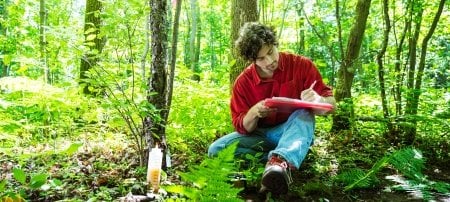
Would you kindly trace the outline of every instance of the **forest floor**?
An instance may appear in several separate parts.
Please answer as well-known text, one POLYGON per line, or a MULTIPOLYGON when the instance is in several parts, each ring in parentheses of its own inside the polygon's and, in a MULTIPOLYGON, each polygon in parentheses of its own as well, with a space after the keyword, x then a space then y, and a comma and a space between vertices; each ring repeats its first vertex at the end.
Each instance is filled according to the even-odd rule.
MULTIPOLYGON (((6 179, 10 185, 6 190, 14 190, 18 193, 26 193, 26 199, 30 201, 114 201, 130 192, 141 194, 145 194, 145 185, 141 182, 145 181, 145 169, 139 167, 137 155, 128 145, 116 138, 107 137, 101 141, 85 141, 78 151, 72 155, 60 155, 54 152, 56 143, 60 147, 67 147, 69 142, 57 141, 43 145, 36 145, 27 149, 21 148, 15 148, 7 154, 0 149, 0 179, 6 179), (48 179, 58 179, 59 183, 48 183, 47 189, 31 189, 30 176, 37 173, 48 173, 48 179), (27 184, 21 184, 14 180, 13 169, 20 164, 25 173, 30 174, 27 178, 27 184)), ((344 147, 337 150, 328 150, 324 152, 327 148, 323 144, 328 143, 318 138, 314 147, 299 170, 293 172, 294 182, 288 194, 280 196, 269 196, 265 198, 257 194, 257 186, 248 186, 238 197, 246 201, 424 201, 418 192, 412 192, 391 190, 387 188, 394 183, 383 177, 398 174, 394 169, 386 168, 379 173, 379 183, 372 188, 356 189, 345 193, 342 187, 332 183, 330 177, 338 166, 337 161, 329 160, 345 154, 344 159, 354 154, 355 144, 350 147, 344 147), (319 166, 324 162, 337 165, 319 166), (317 172, 322 168, 329 171, 317 172)), ((428 161, 423 172, 430 180, 446 182, 450 182, 450 171, 447 162, 428 161)), ((187 171, 189 166, 184 155, 173 153, 173 166, 165 180, 173 184, 178 184, 182 183, 176 172, 181 171, 187 171)), ((363 162, 359 157, 352 156, 351 164, 360 165, 366 169, 370 169, 371 165, 363 162)), ((450 196, 435 195, 434 201, 450 201, 450 196)))
MULTIPOLYGON (((255 202, 264 201, 287 201, 292 202, 317 201, 339 201, 384 202, 413 202, 428 201, 423 199, 420 192, 414 191, 399 191, 391 190, 388 188, 382 188, 392 185, 392 182, 385 179, 380 182, 377 187, 361 189, 348 192, 344 192, 341 187, 329 187, 319 182, 313 177, 300 170, 293 172, 294 178, 294 183, 290 188, 289 194, 278 196, 274 196, 262 195, 258 193, 259 187, 249 187, 241 193, 241 197, 246 201, 251 201, 255 202)), ((446 169, 447 165, 428 165, 428 167, 425 174, 428 175, 430 180, 450 182, 450 170, 446 169)), ((450 202, 450 196, 435 196, 434 201, 450 202)), ((388 173, 383 173, 387 175, 388 173)))

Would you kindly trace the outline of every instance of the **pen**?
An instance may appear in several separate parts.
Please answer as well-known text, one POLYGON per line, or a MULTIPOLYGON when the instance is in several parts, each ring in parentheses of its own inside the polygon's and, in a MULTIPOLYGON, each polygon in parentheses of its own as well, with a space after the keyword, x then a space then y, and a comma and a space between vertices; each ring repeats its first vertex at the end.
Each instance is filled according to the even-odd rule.
POLYGON ((316 79, 311 85, 309 89, 313 89, 317 81, 316 79))

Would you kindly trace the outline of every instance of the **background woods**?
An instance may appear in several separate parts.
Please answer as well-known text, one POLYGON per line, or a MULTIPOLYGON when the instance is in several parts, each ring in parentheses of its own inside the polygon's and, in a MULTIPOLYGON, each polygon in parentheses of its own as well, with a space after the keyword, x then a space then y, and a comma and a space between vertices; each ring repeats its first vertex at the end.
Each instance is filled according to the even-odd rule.
MULTIPOLYGON (((279 38, 279 50, 305 55, 314 61, 327 83, 333 87, 338 104, 337 112, 331 117, 317 117, 316 144, 304 165, 292 192, 295 197, 307 200, 346 198, 358 200, 373 196, 379 187, 420 191, 425 199, 448 197, 449 184, 437 182, 450 180, 444 166, 449 163, 450 94, 449 89, 450 25, 449 1, 441 0, 372 1, 368 0, 331 1, 261 0, 242 1, 204 0, 150 0, 146 1, 82 0, 31 1, 27 0, 0 0, 0 140, 0 197, 20 197, 34 201, 51 201, 69 198, 76 200, 112 200, 129 192, 144 193, 147 146, 157 144, 165 149, 165 182, 180 184, 183 180, 195 184, 206 184, 201 187, 191 186, 199 195, 176 195, 193 199, 207 195, 208 182, 212 186, 216 181, 192 182, 193 168, 203 171, 218 163, 205 157, 207 147, 215 139, 233 130, 229 115, 229 90, 235 79, 247 64, 235 52, 234 43, 244 22, 259 21, 275 27, 279 38), (413 166, 420 175, 409 175, 400 170, 401 162, 416 162, 413 166), (397 171, 403 174, 407 181, 388 178, 397 171), (362 194, 335 190, 367 188, 362 194), (423 154, 422 162, 411 161, 417 153, 423 154), (429 167, 422 167, 426 157, 429 167), (348 179, 359 179, 359 184, 348 179), (406 147, 418 150, 400 150, 406 147), (416 182, 426 187, 414 186, 416 182)), ((245 170, 250 184, 257 184, 258 172, 256 164, 252 170, 245 170)), ((406 192, 384 193, 386 198, 407 197, 406 192)), ((223 192, 236 193, 224 187, 223 192)))

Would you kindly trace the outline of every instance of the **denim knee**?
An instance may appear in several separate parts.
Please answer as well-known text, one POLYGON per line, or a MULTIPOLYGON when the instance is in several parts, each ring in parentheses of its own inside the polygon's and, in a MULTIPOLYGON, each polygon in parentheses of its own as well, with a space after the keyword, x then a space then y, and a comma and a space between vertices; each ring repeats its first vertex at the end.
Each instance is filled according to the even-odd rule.
POLYGON ((220 151, 224 149, 224 146, 219 144, 218 144, 217 140, 216 142, 214 142, 209 146, 208 151, 208 156, 211 157, 217 156, 217 155, 220 151))

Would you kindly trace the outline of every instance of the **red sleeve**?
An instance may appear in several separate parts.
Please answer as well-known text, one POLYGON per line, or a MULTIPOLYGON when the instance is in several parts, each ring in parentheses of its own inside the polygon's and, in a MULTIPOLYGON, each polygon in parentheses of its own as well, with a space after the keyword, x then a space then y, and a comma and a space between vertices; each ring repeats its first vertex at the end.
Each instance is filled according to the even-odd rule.
POLYGON ((306 75, 308 76, 304 79, 299 79, 304 81, 303 84, 303 90, 310 88, 311 85, 316 81, 316 82, 313 89, 320 95, 323 97, 326 97, 333 96, 332 89, 324 83, 322 77, 320 73, 314 64, 310 59, 305 58, 304 62, 306 63, 305 67, 308 67, 304 69, 308 72, 302 75, 306 75))
POLYGON ((242 78, 238 78, 235 83, 233 89, 231 99, 231 103, 230 103, 232 119, 233 126, 234 126, 236 131, 241 134, 246 134, 249 132, 244 128, 243 124, 243 120, 245 116, 249 110, 251 106, 247 103, 245 96, 245 93, 242 92, 243 88, 242 87, 244 82, 242 78))

